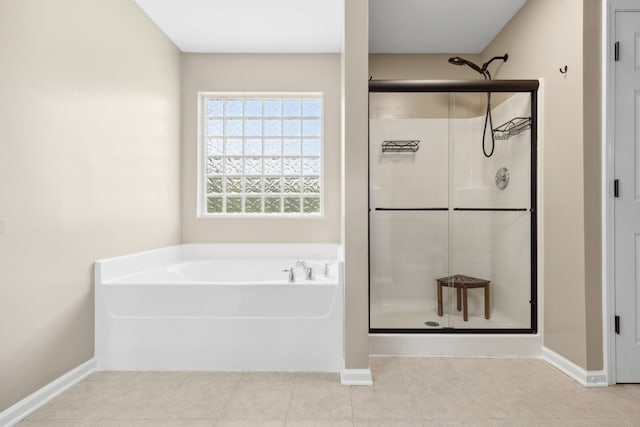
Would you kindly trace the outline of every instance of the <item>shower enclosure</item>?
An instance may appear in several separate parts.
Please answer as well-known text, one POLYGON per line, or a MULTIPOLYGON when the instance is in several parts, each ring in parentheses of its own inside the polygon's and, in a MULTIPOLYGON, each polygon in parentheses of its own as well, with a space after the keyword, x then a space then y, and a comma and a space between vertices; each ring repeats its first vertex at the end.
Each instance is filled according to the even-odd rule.
POLYGON ((369 189, 369 328, 372 333, 456 333, 535 333, 537 329, 536 286, 536 115, 538 82, 534 80, 476 80, 472 81, 370 81, 369 189), (491 114, 487 114, 488 99, 491 105, 491 114))

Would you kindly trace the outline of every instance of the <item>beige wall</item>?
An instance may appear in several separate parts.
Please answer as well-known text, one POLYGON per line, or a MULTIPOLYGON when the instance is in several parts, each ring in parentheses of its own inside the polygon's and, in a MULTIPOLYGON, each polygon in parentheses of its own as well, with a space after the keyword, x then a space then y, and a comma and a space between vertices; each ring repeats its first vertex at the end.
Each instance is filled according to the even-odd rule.
POLYGON ((602 175, 601 164, 602 142, 601 134, 602 126, 601 119, 602 101, 601 84, 602 54, 601 50, 602 16, 602 0, 585 0, 584 4, 583 27, 583 36, 584 74, 583 78, 584 144, 583 154, 584 158, 584 197, 585 269, 587 362, 586 369, 591 370, 604 369, 603 362, 602 285, 602 251, 601 226, 602 222, 601 209, 601 185, 602 175))
POLYGON ((384 80, 388 79, 409 80, 417 79, 430 80, 461 80, 482 79, 482 76, 466 66, 456 66, 449 63, 448 58, 455 56, 460 56, 472 62, 479 63, 481 59, 480 55, 472 54, 431 54, 427 55, 421 54, 371 54, 369 57, 369 74, 375 80, 384 80))
POLYGON ((345 258, 345 369, 368 369, 368 281, 368 106, 368 0, 347 0, 345 4, 345 22, 341 68, 342 80, 342 163, 341 167, 342 183, 342 202, 341 241, 344 246, 345 258))
POLYGON ((509 61, 495 74, 495 78, 543 78, 543 89, 540 110, 543 127, 541 133, 543 174, 544 262, 543 282, 544 286, 544 345, 585 369, 594 370, 602 369, 600 246, 600 83, 600 41, 599 36, 600 0, 529 0, 485 50, 482 55, 485 60, 494 55, 509 52, 509 61), (561 74, 558 69, 568 65, 568 74, 561 74))
MULTIPOLYGON (((480 55, 434 54, 371 54, 369 58, 369 73, 374 80, 474 80, 483 78, 480 74, 465 66, 455 66, 449 63, 448 59, 453 56, 461 56, 475 63, 481 63, 480 55)), ((486 107, 486 101, 482 94, 465 95, 469 100, 472 96, 477 95, 472 104, 464 103, 457 104, 454 111, 449 111, 449 94, 445 93, 372 93, 370 97, 370 118, 447 118, 451 117, 466 118, 481 115, 486 107)))
POLYGON ((182 61, 182 234, 184 243, 203 242, 339 242, 340 238, 340 54, 183 54, 182 61), (323 218, 306 219, 302 218, 255 218, 197 218, 196 212, 197 162, 197 91, 315 91, 324 93, 324 193, 325 213, 323 218))
POLYGON ((94 346, 93 288, 92 265, 95 259, 179 242, 179 52, 131 0, 0 0, 0 218, 8 219, 8 233, 0 236, 0 412, 93 356, 94 346))

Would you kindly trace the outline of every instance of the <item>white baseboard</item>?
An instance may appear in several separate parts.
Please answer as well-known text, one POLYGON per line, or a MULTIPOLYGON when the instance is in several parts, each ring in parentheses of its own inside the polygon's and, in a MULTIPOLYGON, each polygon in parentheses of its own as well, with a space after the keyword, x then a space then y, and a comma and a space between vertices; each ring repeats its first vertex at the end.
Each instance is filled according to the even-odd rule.
POLYGON ((0 426, 9 427, 14 425, 45 404, 69 388, 76 384, 96 370, 96 362, 93 358, 88 361, 66 373, 0 413, 0 426))
POLYGON ((541 358, 545 361, 558 369, 585 387, 604 387, 608 386, 608 380, 606 372, 602 370, 596 371, 588 371, 579 366, 548 348, 543 346, 541 353, 541 358))
POLYGON ((340 381, 342 385, 354 385, 369 386, 373 385, 372 375, 370 369, 343 369, 340 373, 340 381))

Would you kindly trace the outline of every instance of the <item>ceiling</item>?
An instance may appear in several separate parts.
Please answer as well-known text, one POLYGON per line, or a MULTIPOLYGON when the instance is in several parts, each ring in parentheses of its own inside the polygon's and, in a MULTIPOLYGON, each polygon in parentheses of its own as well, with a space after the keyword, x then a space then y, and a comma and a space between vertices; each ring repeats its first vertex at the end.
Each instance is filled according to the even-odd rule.
POLYGON ((370 53, 481 53, 485 48, 523 5, 526 0, 370 0, 370 8, 369 49, 370 53))
POLYGON ((340 52, 342 44, 343 9, 344 0, 134 0, 183 52, 258 53, 297 53, 340 52))
MULTIPOLYGON (((134 0, 183 52, 251 53, 301 53, 340 52, 342 48, 344 0, 134 0)), ((527 0, 370 0, 370 53, 480 53, 527 0)))

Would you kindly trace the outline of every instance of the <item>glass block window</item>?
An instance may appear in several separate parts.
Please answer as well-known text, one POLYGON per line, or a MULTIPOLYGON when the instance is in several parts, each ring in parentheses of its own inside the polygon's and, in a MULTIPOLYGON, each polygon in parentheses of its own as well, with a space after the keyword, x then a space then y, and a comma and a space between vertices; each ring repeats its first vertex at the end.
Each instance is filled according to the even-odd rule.
POLYGON ((245 216, 321 215, 322 211, 322 194, 323 110, 322 95, 318 93, 200 93, 201 182, 200 189, 200 216, 240 215, 245 216))

